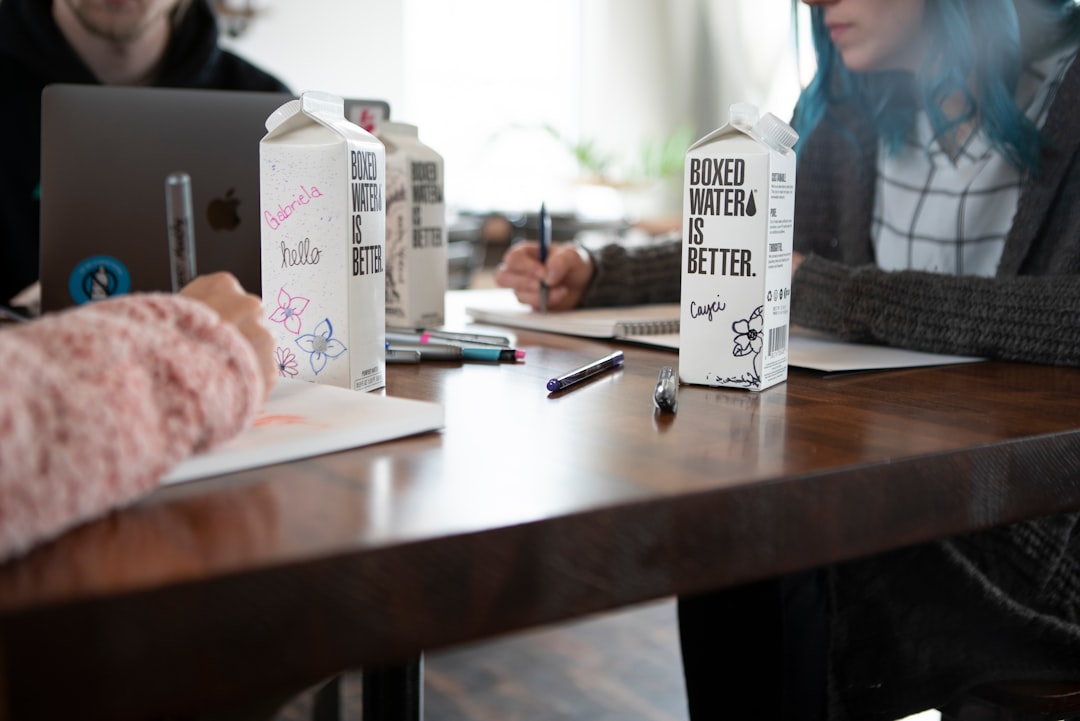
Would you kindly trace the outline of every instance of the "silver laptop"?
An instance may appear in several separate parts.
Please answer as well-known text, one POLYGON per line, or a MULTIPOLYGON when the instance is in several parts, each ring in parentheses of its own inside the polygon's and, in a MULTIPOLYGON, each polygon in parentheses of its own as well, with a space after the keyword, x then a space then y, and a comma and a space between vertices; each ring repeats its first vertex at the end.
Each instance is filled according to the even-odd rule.
POLYGON ((183 172, 190 176, 197 272, 224 270, 234 273, 249 292, 260 293, 259 141, 265 134, 265 119, 292 96, 276 93, 67 85, 51 85, 42 95, 41 270, 42 310, 48 311, 123 292, 172 289, 166 216, 165 179, 170 173, 183 172))

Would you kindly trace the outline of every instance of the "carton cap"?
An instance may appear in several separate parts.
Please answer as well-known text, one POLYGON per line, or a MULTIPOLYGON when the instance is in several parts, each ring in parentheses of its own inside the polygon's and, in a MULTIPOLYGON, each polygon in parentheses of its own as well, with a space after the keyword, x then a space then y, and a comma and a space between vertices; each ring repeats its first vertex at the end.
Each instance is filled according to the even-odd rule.
POLYGON ((285 121, 299 113, 301 109, 301 104, 299 99, 293 99, 283 104, 271 113, 265 122, 265 126, 268 131, 273 131, 285 121))
POLYGON ((759 118, 759 110, 754 104, 745 102, 731 104, 729 107, 729 123, 734 126, 747 129, 752 128, 757 122, 759 118))
POLYGON ((303 91, 299 98, 288 101, 275 110, 267 119, 265 123, 267 130, 272 132, 283 124, 302 113, 335 118, 344 116, 344 98, 328 93, 316 91, 303 91))
POLYGON ((797 141, 799 136, 794 129, 771 113, 766 112, 753 126, 753 132, 765 140, 785 149, 791 149, 797 141))

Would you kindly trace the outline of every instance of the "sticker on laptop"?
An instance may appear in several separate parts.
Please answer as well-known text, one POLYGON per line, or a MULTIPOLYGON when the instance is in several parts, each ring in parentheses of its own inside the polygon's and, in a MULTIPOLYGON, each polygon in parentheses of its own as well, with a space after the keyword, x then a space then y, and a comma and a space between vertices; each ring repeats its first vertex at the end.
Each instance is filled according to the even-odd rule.
POLYGON ((101 255, 89 258, 79 263, 69 277, 69 291, 75 303, 81 304, 128 293, 131 286, 130 275, 125 265, 113 257, 101 255))

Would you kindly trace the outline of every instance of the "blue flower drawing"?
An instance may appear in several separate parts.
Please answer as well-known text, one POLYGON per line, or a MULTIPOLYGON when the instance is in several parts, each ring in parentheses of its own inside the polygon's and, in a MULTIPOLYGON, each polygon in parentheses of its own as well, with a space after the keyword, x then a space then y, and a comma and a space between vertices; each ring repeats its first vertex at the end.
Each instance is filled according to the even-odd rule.
POLYGON ((308 353, 312 370, 317 375, 324 369, 328 359, 336 358, 343 354, 347 349, 342 342, 333 338, 333 326, 327 317, 317 325, 313 333, 303 335, 298 337, 295 342, 304 351, 308 353))
POLYGON ((735 321, 732 325, 732 329, 735 334, 734 339, 733 356, 738 357, 751 356, 752 374, 755 386, 759 381, 760 371, 757 366, 758 358, 763 345, 764 331, 763 306, 758 306, 751 314, 749 318, 735 321))

